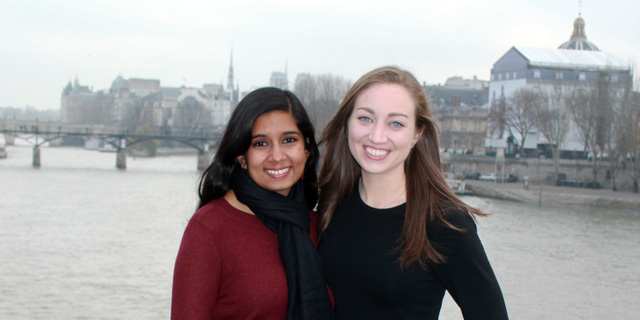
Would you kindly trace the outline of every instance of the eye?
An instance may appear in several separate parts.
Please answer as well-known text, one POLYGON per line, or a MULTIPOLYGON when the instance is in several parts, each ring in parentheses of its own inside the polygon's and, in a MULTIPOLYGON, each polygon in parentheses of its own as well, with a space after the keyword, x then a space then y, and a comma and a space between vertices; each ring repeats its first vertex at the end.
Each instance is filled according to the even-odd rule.
POLYGON ((364 122, 373 122, 373 121, 370 117, 366 116, 359 116, 357 119, 364 122))
POLYGON ((253 142, 252 146, 255 147, 261 147, 266 146, 269 144, 266 141, 262 140, 257 140, 253 142))
POLYGON ((292 143, 298 141, 298 139, 294 137, 286 137, 285 139, 284 137, 283 143, 292 143))
POLYGON ((397 121, 394 121, 390 123, 391 126, 396 128, 400 128, 405 127, 405 124, 401 122, 397 121))

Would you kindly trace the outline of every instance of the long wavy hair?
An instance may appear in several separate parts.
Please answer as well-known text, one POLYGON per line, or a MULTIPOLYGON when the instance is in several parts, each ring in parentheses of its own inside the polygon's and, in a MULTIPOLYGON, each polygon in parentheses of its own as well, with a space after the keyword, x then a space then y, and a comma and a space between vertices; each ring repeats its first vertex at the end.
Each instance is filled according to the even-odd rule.
POLYGON ((204 171, 199 182, 199 204, 197 208, 201 208, 213 200, 224 196, 229 189, 231 176, 237 157, 246 153, 250 147, 251 143, 253 126, 257 118, 264 114, 278 110, 291 114, 304 139, 305 149, 310 153, 306 161, 303 176, 304 192, 307 205, 310 209, 314 208, 318 198, 317 175, 316 167, 319 159, 319 152, 315 137, 315 130, 304 108, 298 98, 292 92, 271 87, 256 89, 241 100, 234 111, 230 119, 211 164, 204 171))
POLYGON ((407 195, 406 212, 401 238, 399 263, 403 267, 407 267, 417 262, 424 268, 428 261, 439 263, 445 261, 445 257, 432 246, 427 235, 427 224, 439 224, 463 232, 448 222, 444 216, 446 210, 456 208, 474 215, 485 215, 476 209, 466 205, 458 198, 446 183, 440 162, 439 149, 439 131, 431 115, 423 89, 413 75, 407 71, 393 66, 387 66, 370 71, 355 82, 346 95, 333 118, 326 127, 319 142, 325 147, 319 183, 320 193, 318 208, 319 215, 318 232, 320 236, 329 225, 335 211, 345 197, 351 192, 361 173, 360 167, 349 152, 347 125, 357 97, 365 90, 376 83, 389 83, 401 85, 409 92, 416 107, 416 130, 424 130, 404 163, 407 195))

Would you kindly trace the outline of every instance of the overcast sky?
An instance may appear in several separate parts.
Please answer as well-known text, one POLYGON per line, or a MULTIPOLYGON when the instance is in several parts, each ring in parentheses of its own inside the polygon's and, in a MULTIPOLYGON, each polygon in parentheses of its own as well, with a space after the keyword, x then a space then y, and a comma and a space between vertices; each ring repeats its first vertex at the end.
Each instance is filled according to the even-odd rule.
MULTIPOLYGON (((162 86, 183 86, 200 87, 205 83, 226 83, 231 49, 236 80, 242 91, 268 84, 271 71, 284 71, 286 62, 291 85, 299 72, 337 74, 353 81, 369 70, 384 65, 397 65, 412 71, 421 83, 438 84, 453 76, 473 77, 488 80, 492 65, 513 45, 554 48, 569 39, 580 8, 579 0, 538 0, 516 1, 505 0, 423 1, 388 0, 384 1, 306 1, 298 0, 256 1, 231 0, 223 1, 141 1, 133 0, 77 1, 55 0, 47 1, 1 0, 0 8, 0 106, 24 107, 28 105, 41 109, 59 109, 62 88, 77 76, 81 84, 100 90, 109 88, 115 77, 159 79, 162 86)), ((586 37, 602 50, 610 52, 631 63, 640 64, 640 3, 634 0, 583 0, 581 10, 586 26, 586 37)))

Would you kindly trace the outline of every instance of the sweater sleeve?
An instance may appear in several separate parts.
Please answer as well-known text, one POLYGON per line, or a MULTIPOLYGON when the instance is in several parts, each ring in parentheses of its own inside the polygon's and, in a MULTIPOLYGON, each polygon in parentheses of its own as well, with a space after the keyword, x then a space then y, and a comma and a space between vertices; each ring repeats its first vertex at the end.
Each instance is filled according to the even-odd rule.
POLYGON ((477 233, 476 225, 470 215, 460 211, 453 212, 447 212, 447 220, 457 227, 464 230, 460 232, 446 227, 437 227, 431 228, 429 237, 440 253, 444 254, 446 262, 437 264, 431 262, 430 266, 443 285, 461 309, 464 319, 508 319, 505 303, 498 283, 477 233))
POLYGON ((210 235, 210 231, 201 225, 196 219, 192 218, 185 230, 176 261, 174 272, 172 296, 171 319, 212 319, 213 312, 220 283, 220 272, 221 264, 218 253, 210 235))

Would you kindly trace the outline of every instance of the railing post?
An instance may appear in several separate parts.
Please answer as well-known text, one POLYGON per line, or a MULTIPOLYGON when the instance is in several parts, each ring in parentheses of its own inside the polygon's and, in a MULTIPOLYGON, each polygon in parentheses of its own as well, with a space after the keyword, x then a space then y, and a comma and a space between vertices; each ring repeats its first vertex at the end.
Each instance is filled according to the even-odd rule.
POLYGON ((121 169, 126 169, 126 151, 124 150, 119 150, 117 151, 116 168, 121 169))
POLYGON ((33 160, 32 165, 35 167, 40 167, 41 163, 40 158, 40 150, 39 146, 35 145, 33 149, 33 160))
POLYGON ((126 169, 126 146, 123 147, 123 138, 119 136, 117 152, 116 167, 119 169, 126 169))
POLYGON ((207 152, 199 152, 197 158, 197 170, 202 171, 206 169, 209 165, 210 164, 209 153, 207 152))

